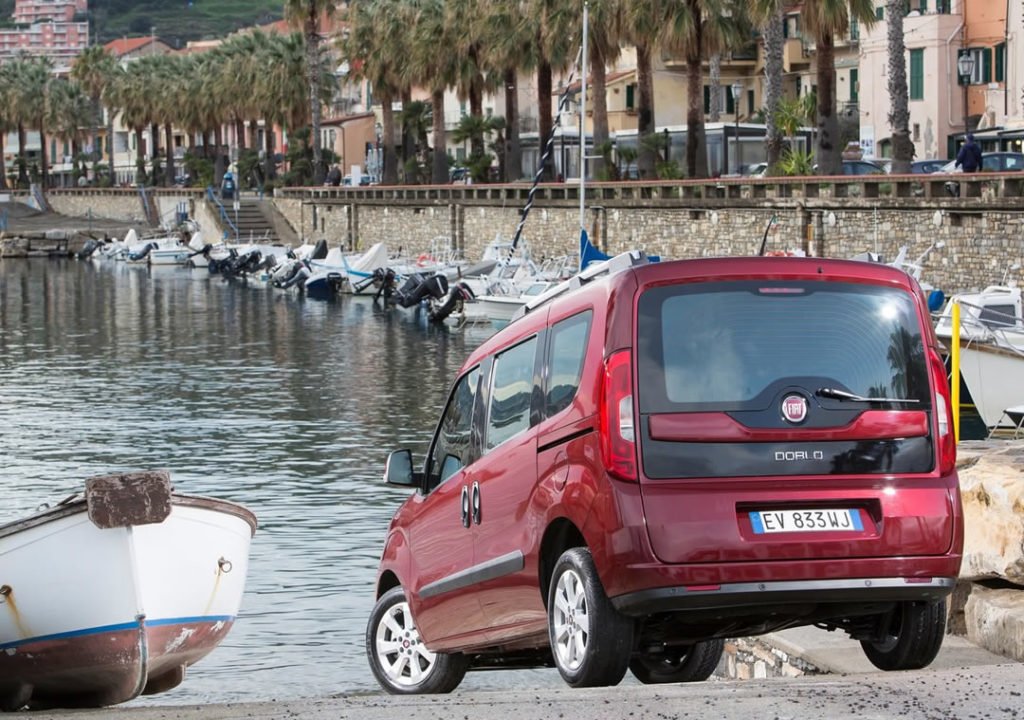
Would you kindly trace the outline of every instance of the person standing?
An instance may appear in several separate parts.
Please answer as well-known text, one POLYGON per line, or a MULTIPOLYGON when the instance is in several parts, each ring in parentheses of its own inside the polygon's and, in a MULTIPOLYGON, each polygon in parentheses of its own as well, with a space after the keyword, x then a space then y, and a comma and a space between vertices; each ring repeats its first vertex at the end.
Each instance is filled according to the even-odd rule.
POLYGON ((966 137, 966 141, 961 147, 955 162, 955 167, 960 167, 964 172, 969 173, 978 172, 982 167, 982 152, 979 145, 975 141, 974 135, 969 133, 966 137))

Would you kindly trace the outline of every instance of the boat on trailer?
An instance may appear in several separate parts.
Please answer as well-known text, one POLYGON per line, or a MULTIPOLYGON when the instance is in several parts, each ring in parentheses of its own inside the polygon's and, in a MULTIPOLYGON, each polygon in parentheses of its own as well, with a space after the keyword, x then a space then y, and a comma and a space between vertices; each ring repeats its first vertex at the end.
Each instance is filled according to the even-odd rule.
POLYGON ((225 638, 239 613, 247 573, 251 538, 257 527, 256 517, 245 507, 225 500, 175 493, 165 471, 100 476, 86 480, 85 491, 29 517, 0 526, 0 710, 103 707, 174 688, 184 680, 186 668, 203 658, 225 638))

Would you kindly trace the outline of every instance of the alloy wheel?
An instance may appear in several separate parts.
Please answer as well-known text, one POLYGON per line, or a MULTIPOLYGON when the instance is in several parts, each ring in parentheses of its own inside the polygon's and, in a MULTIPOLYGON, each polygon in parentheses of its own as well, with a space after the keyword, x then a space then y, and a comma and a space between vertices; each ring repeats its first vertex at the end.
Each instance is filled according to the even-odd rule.
POLYGON ((376 653, 381 667, 391 681, 399 686, 415 686, 422 682, 430 672, 436 660, 436 654, 428 650, 422 641, 413 621, 407 602, 401 602, 393 605, 387 610, 377 627, 375 642, 376 653))
POLYGON ((586 596, 581 577, 574 571, 569 570, 560 575, 557 581, 553 616, 554 646, 560 665, 571 671, 577 670, 586 657, 586 649, 590 634, 590 627, 586 596))

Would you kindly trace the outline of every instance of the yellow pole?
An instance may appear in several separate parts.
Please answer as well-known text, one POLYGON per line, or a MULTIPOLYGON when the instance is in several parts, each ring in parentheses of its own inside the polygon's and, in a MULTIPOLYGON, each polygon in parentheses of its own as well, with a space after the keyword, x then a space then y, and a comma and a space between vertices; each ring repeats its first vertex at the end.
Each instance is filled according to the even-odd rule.
POLYGON ((950 377, 951 391, 951 401, 953 416, 954 433, 955 441, 959 443, 960 413, 960 306, 958 301, 954 300, 952 306, 951 359, 951 373, 950 377))

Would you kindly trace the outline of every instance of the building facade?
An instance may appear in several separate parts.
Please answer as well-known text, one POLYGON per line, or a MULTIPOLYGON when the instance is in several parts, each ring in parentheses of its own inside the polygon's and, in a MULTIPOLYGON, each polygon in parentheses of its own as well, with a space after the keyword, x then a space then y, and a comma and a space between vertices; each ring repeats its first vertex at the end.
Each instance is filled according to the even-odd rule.
POLYGON ((15 28, 0 30, 0 62, 20 54, 48 57, 53 61, 58 72, 66 71, 80 51, 89 45, 89 25, 85 15, 88 9, 86 0, 16 0, 13 18, 15 28))

